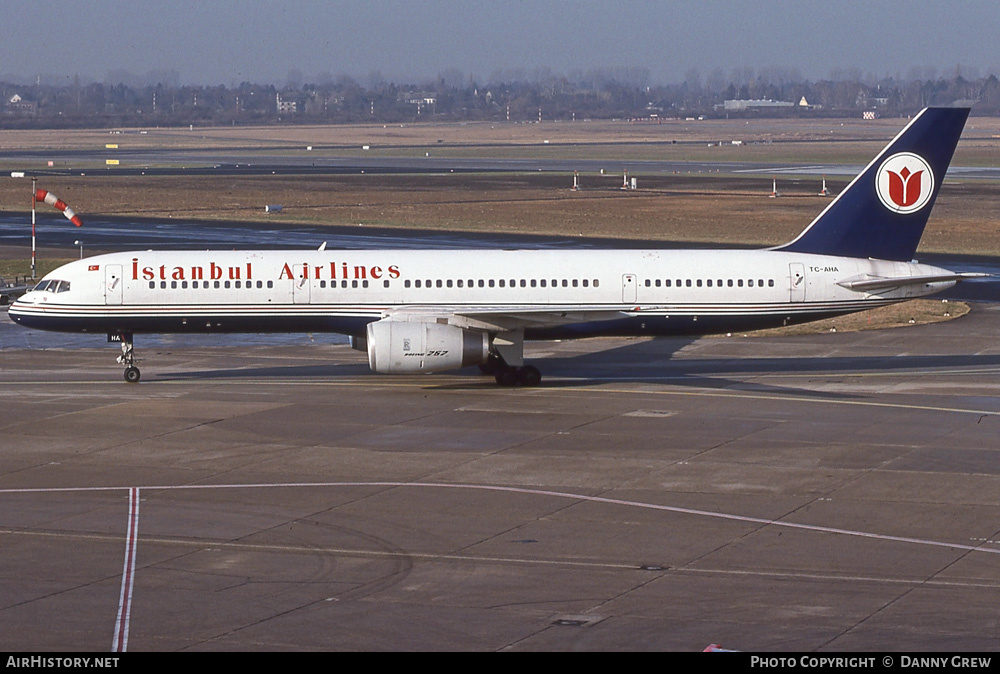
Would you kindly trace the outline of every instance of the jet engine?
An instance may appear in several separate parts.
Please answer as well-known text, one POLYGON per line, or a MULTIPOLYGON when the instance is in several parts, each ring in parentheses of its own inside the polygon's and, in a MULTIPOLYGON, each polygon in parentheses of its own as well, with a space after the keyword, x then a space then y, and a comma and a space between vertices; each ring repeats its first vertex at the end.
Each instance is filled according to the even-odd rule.
POLYGON ((415 321, 384 319, 367 325, 367 349, 371 370, 382 374, 423 373, 451 370, 467 366, 486 363, 489 356, 490 339, 487 333, 460 328, 452 325, 415 321))

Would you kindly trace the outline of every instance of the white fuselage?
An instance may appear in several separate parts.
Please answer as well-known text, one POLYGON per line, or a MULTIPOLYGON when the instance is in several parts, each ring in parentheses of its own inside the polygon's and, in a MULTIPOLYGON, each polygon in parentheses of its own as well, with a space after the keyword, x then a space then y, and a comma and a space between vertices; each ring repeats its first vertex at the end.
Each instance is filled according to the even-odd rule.
POLYGON ((116 333, 329 331, 362 336, 366 324, 394 314, 431 307, 450 322, 453 316, 504 315, 509 329, 523 329, 527 339, 600 335, 704 334, 776 326, 852 312, 937 292, 953 285, 954 281, 911 284, 864 293, 837 284, 847 279, 929 276, 946 271, 920 264, 760 250, 366 250, 325 250, 319 251, 187 251, 114 253, 85 259, 62 266, 10 307, 10 318, 27 327, 54 330, 116 333))

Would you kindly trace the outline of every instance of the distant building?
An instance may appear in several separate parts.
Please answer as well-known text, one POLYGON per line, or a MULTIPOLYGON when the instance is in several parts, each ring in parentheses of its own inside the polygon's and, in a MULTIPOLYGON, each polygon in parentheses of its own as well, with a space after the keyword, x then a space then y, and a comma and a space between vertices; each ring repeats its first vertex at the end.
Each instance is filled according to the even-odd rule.
POLYGON ((433 106, 437 104, 436 96, 425 94, 409 94, 407 99, 405 99, 407 103, 419 106, 433 106))
POLYGON ((37 103, 33 101, 26 101, 18 94, 14 94, 9 100, 6 106, 8 114, 29 115, 35 115, 37 112, 37 103))
POLYGON ((278 114, 285 113, 293 113, 297 112, 297 101, 283 99, 279 93, 276 93, 276 105, 278 114))
POLYGON ((725 100, 723 106, 726 111, 743 111, 758 108, 790 108, 796 105, 790 102, 767 100, 725 100))

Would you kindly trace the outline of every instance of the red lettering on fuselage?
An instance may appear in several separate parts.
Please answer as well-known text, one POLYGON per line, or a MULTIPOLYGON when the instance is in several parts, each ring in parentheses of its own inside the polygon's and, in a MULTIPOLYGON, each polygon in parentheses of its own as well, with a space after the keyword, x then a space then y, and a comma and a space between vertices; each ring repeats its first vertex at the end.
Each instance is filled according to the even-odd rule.
MULTIPOLYGON (((247 262, 243 265, 221 266, 213 261, 209 261, 208 265, 178 266, 161 265, 157 266, 140 266, 140 258, 132 258, 132 280, 181 280, 219 280, 225 277, 231 280, 253 280, 252 262, 247 262)), ((301 269, 298 278, 322 280, 358 280, 390 278, 395 280, 402 275, 397 265, 381 266, 350 265, 345 263, 330 262, 328 266, 303 264, 294 266, 301 269)), ((281 267, 278 276, 279 280, 297 278, 292 266, 286 262, 281 267)))

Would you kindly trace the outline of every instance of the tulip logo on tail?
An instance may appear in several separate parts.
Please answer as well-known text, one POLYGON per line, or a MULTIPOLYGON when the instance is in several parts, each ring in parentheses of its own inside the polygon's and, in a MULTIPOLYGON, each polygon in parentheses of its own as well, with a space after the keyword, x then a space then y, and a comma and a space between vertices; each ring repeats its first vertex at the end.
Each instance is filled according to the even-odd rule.
POLYGON ((876 174, 875 183, 876 191, 880 200, 886 208, 896 213, 905 214, 916 212, 926 205, 932 195, 934 187, 934 175, 928 163, 918 155, 904 152, 893 155, 884 161, 876 174))

